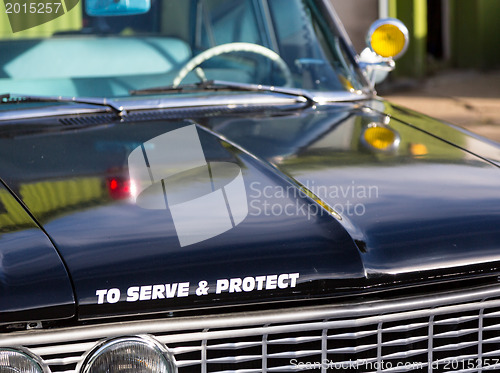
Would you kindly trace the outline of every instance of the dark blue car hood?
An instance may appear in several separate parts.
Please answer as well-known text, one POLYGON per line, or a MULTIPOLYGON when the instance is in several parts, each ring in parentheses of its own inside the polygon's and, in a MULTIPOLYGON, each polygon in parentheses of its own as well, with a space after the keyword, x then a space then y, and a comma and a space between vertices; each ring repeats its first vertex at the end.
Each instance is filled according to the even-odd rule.
MULTIPOLYGON (((256 114, 194 115, 189 119, 162 119, 143 121, 131 117, 124 121, 83 128, 77 126, 57 131, 34 131, 0 139, 2 158, 0 174, 44 228, 62 257, 73 282, 79 317, 84 318, 292 300, 355 294, 371 288, 496 272, 500 258, 500 237, 499 170, 494 164, 467 151, 467 135, 453 137, 454 145, 411 125, 411 117, 391 118, 358 105, 338 104, 292 112, 265 112, 256 114), (237 222, 238 212, 232 211, 231 227, 222 233, 183 246, 172 203, 166 196, 163 208, 146 208, 129 195, 137 186, 130 183, 131 170, 141 162, 131 161, 134 150, 154 180, 156 157, 152 140, 182 128, 194 128, 208 164, 228 164, 240 170, 246 193, 247 210, 237 222), (382 123, 397 133, 398 146, 388 153, 370 148, 362 139, 363 130, 374 123, 382 123)), ((193 218, 200 227, 211 224, 212 211, 200 201, 184 211, 188 224, 193 218)), ((157 190, 140 186, 139 191, 150 190, 156 197, 166 195, 170 184, 156 181, 157 190)), ((231 211, 231 193, 224 186, 234 175, 212 190, 226 190, 221 195, 231 211)), ((198 178, 176 180, 181 194, 188 190, 198 178)))

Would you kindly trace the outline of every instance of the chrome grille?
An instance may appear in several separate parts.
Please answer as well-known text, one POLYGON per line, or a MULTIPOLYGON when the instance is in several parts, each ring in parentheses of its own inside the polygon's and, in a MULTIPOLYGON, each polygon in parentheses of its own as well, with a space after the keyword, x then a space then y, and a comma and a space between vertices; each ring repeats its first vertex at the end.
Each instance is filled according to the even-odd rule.
POLYGON ((77 364, 98 341, 107 338, 126 335, 150 334, 169 348, 174 355, 180 372, 236 372, 245 373, 260 372, 327 371, 340 370, 356 372, 403 372, 407 371, 438 372, 475 372, 500 370, 500 291, 497 287, 430 296, 347 304, 199 317, 161 319, 79 327, 57 330, 33 330, 2 335, 0 346, 23 346, 40 356, 50 367, 53 372, 74 372, 77 364))

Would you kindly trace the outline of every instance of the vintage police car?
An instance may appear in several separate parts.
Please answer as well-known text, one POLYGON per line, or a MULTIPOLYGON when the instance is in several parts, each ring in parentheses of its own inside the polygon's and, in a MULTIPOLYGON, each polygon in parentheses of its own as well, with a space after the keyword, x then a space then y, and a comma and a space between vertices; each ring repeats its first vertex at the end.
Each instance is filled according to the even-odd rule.
POLYGON ((330 3, 325 0, 87 0, 82 4, 65 2, 67 22, 21 38, 22 21, 1 39, 0 118, 0 372, 197 372, 384 371, 471 372, 500 369, 500 146, 462 130, 389 103, 377 96, 372 86, 394 65, 393 58, 404 52, 408 31, 396 20, 378 21, 369 32, 369 51, 356 55, 330 3))

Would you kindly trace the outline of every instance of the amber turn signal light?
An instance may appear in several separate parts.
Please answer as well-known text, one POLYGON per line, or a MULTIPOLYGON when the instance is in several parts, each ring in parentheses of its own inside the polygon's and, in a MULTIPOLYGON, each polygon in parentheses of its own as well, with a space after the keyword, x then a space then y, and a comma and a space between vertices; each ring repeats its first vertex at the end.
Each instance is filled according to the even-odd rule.
POLYGON ((391 58, 395 59, 403 55, 408 47, 409 41, 409 35, 408 30, 402 22, 393 18, 387 18, 385 19, 381 19, 372 24, 367 36, 367 43, 371 50, 380 56, 387 58, 391 58))

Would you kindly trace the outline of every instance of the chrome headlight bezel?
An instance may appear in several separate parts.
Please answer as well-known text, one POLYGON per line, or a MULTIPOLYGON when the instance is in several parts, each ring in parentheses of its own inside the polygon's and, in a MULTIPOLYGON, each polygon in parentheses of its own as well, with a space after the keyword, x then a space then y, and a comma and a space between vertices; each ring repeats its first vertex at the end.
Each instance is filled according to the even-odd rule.
POLYGON ((167 369, 170 373, 178 373, 178 369, 173 355, 168 348, 151 336, 149 335, 136 335, 134 336, 126 336, 102 340, 98 342, 95 346, 84 355, 83 358, 77 366, 76 372, 81 373, 92 373, 91 368, 98 358, 115 346, 122 343, 133 343, 145 345, 160 356, 164 358, 167 369))
POLYGON ((40 357, 30 351, 30 350, 23 347, 15 347, 11 348, 7 347, 4 347, 0 348, 0 356, 2 352, 9 352, 16 353, 20 355, 21 355, 32 363, 38 368, 40 372, 45 373, 51 373, 51 370, 49 368, 43 361, 40 357))

